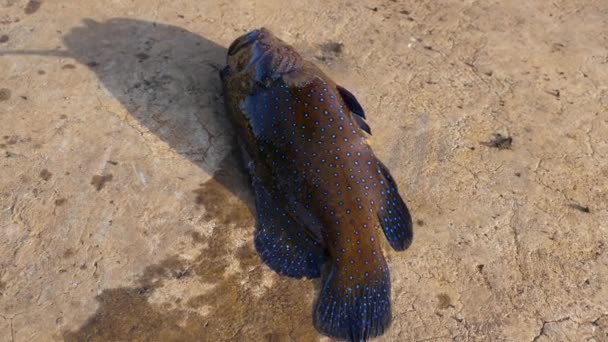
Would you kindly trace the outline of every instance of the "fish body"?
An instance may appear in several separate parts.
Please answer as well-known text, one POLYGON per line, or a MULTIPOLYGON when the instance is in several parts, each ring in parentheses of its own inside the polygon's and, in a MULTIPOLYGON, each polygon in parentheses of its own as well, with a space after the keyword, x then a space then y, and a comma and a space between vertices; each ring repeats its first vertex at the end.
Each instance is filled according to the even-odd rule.
POLYGON ((412 219, 388 170, 375 156, 368 142, 371 132, 360 104, 350 92, 335 83, 313 64, 305 60, 291 47, 263 28, 238 38, 229 48, 226 68, 221 73, 227 112, 236 130, 242 153, 251 176, 256 200, 257 222, 255 246, 263 261, 280 274, 298 278, 316 278, 324 274, 324 285, 317 301, 314 316, 315 327, 325 335, 355 341, 362 341, 382 334, 390 326, 391 316, 389 271, 382 251, 379 231, 383 230, 390 245, 397 250, 405 250, 412 241, 412 219), (325 263, 329 272, 320 272, 325 263))

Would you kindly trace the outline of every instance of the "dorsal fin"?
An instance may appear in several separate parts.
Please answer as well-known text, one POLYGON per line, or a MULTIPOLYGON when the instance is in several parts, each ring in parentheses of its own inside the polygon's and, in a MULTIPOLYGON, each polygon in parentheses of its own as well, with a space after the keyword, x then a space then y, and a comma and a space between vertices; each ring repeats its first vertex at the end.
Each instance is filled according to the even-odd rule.
POLYGON ((337 89, 348 108, 355 114, 356 114, 365 119, 365 113, 362 107, 354 95, 346 89, 340 86, 337 86, 337 89))
POLYGON ((371 135, 371 129, 364 119, 358 115, 353 117, 361 129, 371 135))

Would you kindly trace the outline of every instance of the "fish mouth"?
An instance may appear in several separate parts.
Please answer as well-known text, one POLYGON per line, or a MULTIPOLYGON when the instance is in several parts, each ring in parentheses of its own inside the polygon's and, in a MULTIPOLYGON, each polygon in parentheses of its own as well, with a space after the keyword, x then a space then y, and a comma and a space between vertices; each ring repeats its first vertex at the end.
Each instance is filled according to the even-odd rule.
POLYGON ((228 50, 228 56, 232 56, 236 54, 244 48, 251 46, 255 42, 263 38, 268 31, 264 28, 260 28, 252 31, 236 39, 230 46, 228 50))
POLYGON ((245 72, 257 64, 258 61, 271 50, 274 40, 272 33, 264 27, 259 29, 253 30, 237 38, 228 48, 227 63, 230 66, 229 73, 238 73, 245 72))
POLYGON ((227 63, 229 67, 222 74, 225 76, 234 75, 250 75, 259 80, 268 77, 274 78, 293 70, 301 64, 299 55, 287 44, 273 35, 274 34, 267 29, 263 27, 245 34, 237 38, 228 48, 227 63))

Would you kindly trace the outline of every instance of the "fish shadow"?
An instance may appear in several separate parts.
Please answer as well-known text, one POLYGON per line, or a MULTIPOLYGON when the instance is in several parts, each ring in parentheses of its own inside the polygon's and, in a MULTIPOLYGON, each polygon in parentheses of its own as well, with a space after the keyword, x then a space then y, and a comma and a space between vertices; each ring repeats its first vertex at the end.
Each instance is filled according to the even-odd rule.
MULTIPOLYGON (((82 25, 71 29, 62 37, 67 51, 0 51, 0 55, 39 55, 74 59, 94 72, 104 87, 124 108, 139 125, 132 125, 143 134, 154 134, 172 149, 213 177, 195 190, 196 200, 222 226, 239 229, 250 227, 255 219, 255 205, 248 175, 241 160, 233 129, 225 111, 219 72, 224 63, 227 49, 205 38, 177 26, 126 18, 114 18, 102 22, 86 19, 82 25)), ((242 339, 261 340, 317 340, 318 334, 310 322, 313 302, 301 296, 316 296, 321 286, 319 279, 305 281, 283 277, 260 295, 260 288, 249 284, 263 284, 265 271, 251 242, 236 250, 231 250, 232 229, 214 229, 209 239, 193 233, 192 240, 198 249, 207 244, 206 251, 193 260, 172 256, 146 268, 134 286, 105 289, 96 296, 98 310, 75 330, 62 332, 65 341, 151 340, 209 341, 242 339), (152 294, 169 282, 190 278, 216 286, 207 293, 161 306, 149 303, 152 294), (247 270, 226 276, 229 256, 236 258, 240 266, 247 270), (200 311, 207 311, 206 315, 196 314, 200 311)))
MULTIPOLYGON (((249 178, 242 162, 233 129, 225 111, 219 72, 225 61, 227 49, 205 38, 179 27, 159 23, 123 18, 116 18, 101 22, 86 19, 81 26, 72 29, 63 36, 68 55, 92 70, 103 85, 142 126, 165 142, 177 152, 214 177, 196 190, 197 200, 222 226, 248 227, 255 218, 255 206, 249 178), (228 192, 239 198, 242 205, 228 199, 228 192), (252 215, 242 213, 247 209, 252 215)), ((229 230, 220 229, 209 241, 211 246, 217 246, 212 253, 204 253, 196 260, 189 262, 173 257, 146 268, 139 285, 132 288, 107 289, 96 298, 101 307, 78 330, 64 333, 65 340, 86 340, 93 337, 112 340, 114 336, 147 336, 156 341, 169 331, 180 340, 193 341, 226 335, 254 336, 258 339, 284 339, 290 336, 306 340, 316 339, 317 333, 311 324, 301 326, 300 322, 309 319, 312 307, 301 302, 300 295, 320 287, 319 281, 305 282, 285 278, 259 299, 240 285, 247 280, 258 284, 262 279, 262 271, 252 244, 247 244, 239 251, 228 250, 229 230), (204 319, 196 315, 190 316, 193 324, 183 328, 174 328, 186 312, 182 309, 160 310, 148 303, 148 297, 164 281, 177 275, 190 274, 204 282, 216 282, 217 290, 183 304, 192 309, 206 304, 215 319, 204 319), (255 269, 247 273, 224 277, 226 255, 235 254, 240 264, 255 269), (252 327, 245 329, 236 324, 234 317, 240 317, 252 327), (150 283, 148 273, 158 273, 161 282, 150 283), (148 322, 139 318, 157 317, 159 321, 169 322, 170 327, 152 320, 148 322), (122 314, 127 306, 130 311, 126 318, 122 314), (103 317, 124 317, 116 320, 108 320, 103 317), (261 313, 250 308, 263 308, 261 313), (142 329, 132 329, 134 323, 142 329), (259 319, 267 323, 260 326, 259 319)))
MULTIPOLYGON (((137 120, 145 130, 142 134, 153 133, 170 146, 172 150, 182 155, 209 174, 225 188, 244 202, 251 212, 253 202, 246 174, 239 158, 231 125, 225 113, 219 71, 225 60, 226 48, 198 35, 176 26, 126 18, 114 18, 101 22, 85 19, 82 26, 75 27, 65 34, 63 38, 67 51, 67 56, 75 59, 92 70, 105 87, 124 107, 131 117, 137 120)), ((203 188, 196 192, 202 194, 203 188)))

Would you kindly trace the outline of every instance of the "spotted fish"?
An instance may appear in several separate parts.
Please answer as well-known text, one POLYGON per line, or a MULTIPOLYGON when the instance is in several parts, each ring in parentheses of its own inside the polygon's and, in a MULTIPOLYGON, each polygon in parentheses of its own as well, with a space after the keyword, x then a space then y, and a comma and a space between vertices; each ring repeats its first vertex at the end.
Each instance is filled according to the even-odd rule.
POLYGON ((244 159, 252 179, 256 202, 257 224, 254 243, 260 257, 271 268, 280 274, 297 278, 315 278, 324 276, 323 286, 315 307, 314 325, 323 334, 352 341, 363 341, 382 334, 391 323, 390 282, 389 270, 382 251, 379 230, 383 230, 390 245, 397 251, 405 250, 412 241, 412 222, 410 214, 398 192, 397 186, 386 167, 377 159, 368 142, 371 130, 365 120, 364 110, 352 93, 335 83, 313 64, 305 60, 290 46, 262 27, 236 39, 228 49, 227 65, 221 72, 227 111, 235 128, 244 159))

